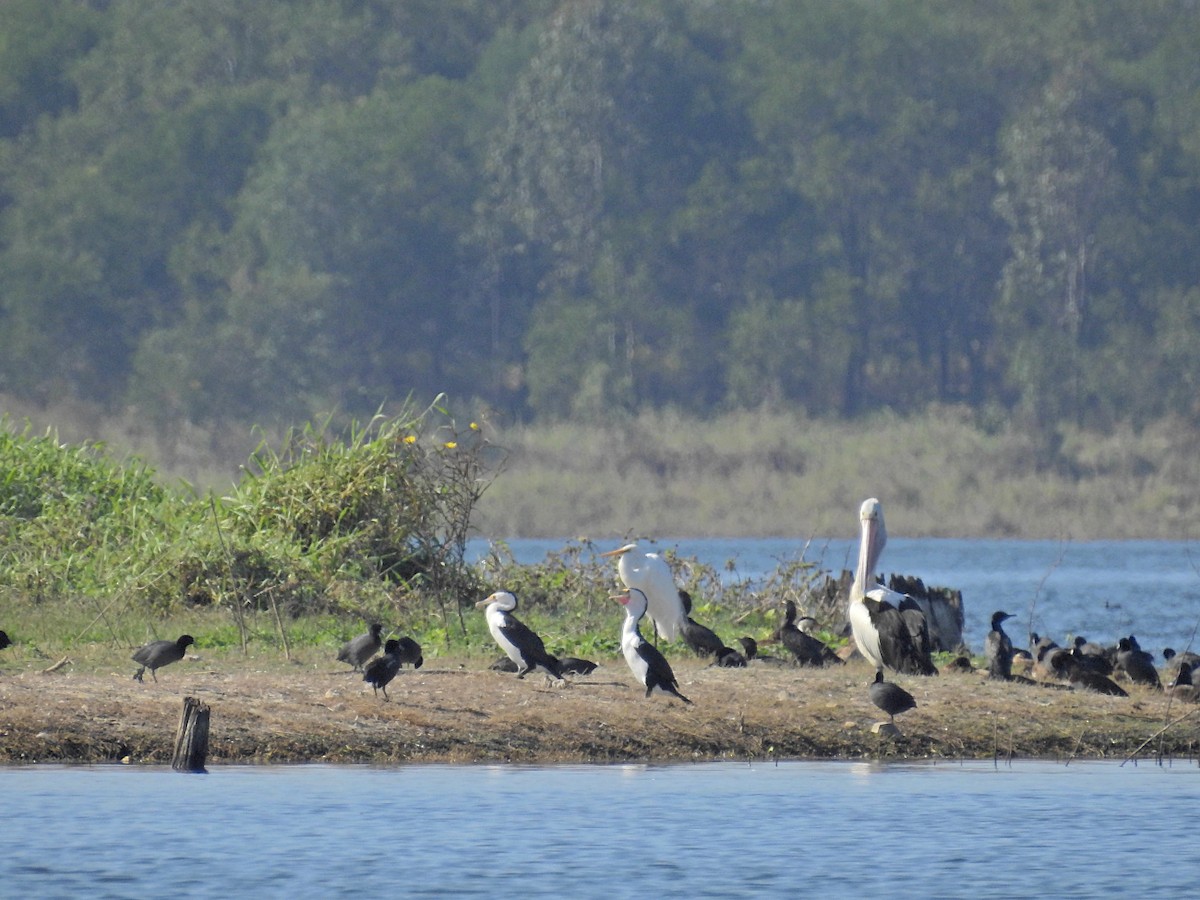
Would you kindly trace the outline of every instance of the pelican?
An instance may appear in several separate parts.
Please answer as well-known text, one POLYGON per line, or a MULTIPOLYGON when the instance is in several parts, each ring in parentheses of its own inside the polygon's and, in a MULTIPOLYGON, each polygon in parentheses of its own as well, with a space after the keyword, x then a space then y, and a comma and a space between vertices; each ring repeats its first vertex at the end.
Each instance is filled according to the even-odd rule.
POLYGON ((929 675, 938 674, 929 657, 918 652, 899 608, 906 596, 878 584, 868 590, 869 580, 886 542, 886 532, 880 500, 871 498, 864 501, 860 509, 862 535, 858 562, 850 593, 848 616, 855 642, 862 654, 880 671, 886 666, 898 672, 929 675))
POLYGON ((498 591, 477 603, 475 608, 486 609, 486 619, 490 632, 498 645, 516 665, 518 678, 535 669, 540 669, 548 675, 561 681, 563 677, 561 666, 557 658, 547 653, 541 638, 512 614, 519 603, 514 593, 507 591, 498 591))
POLYGON ((640 635, 639 623, 647 610, 647 598, 643 591, 632 587, 628 592, 613 598, 625 606, 626 614, 622 628, 621 647, 629 668, 645 687, 647 698, 656 690, 676 697, 686 703, 692 702, 679 692, 677 681, 667 661, 659 651, 640 635))
POLYGON ((647 609, 657 634, 667 641, 673 641, 686 626, 687 615, 677 589, 669 566, 659 554, 639 550, 637 543, 629 543, 615 550, 599 554, 604 557, 618 557, 618 576, 628 591, 639 590, 647 601, 647 609))

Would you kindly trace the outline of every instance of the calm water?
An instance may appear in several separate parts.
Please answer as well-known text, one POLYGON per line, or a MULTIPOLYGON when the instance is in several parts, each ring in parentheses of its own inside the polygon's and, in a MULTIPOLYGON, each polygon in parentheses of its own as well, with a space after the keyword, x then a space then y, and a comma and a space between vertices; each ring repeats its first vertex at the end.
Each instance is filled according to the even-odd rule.
POLYGON ((1077 763, 886 765, 847 763, 724 764, 660 767, 219 767, 205 775, 184 775, 161 769, 32 767, 0 769, 5 814, 0 836, 0 895, 8 897, 385 897, 705 897, 768 896, 849 897, 1186 896, 1195 892, 1200 851, 1191 822, 1200 800, 1200 772, 1193 761, 1172 766, 1077 763))
MULTIPOLYGON (((965 615, 964 639, 979 653, 994 610, 1003 609, 1018 616, 1006 628, 1018 643, 1030 629, 1061 641, 1080 633, 1097 642, 1110 643, 1132 632, 1145 649, 1158 653, 1166 646, 1179 650, 1187 646, 1200 622, 1200 543, 1147 541, 1101 542, 1005 541, 890 538, 880 562, 880 572, 920 576, 927 584, 962 589, 965 615)), ((658 542, 658 547, 674 549, 682 556, 693 557, 723 570, 731 560, 735 569, 727 577, 753 580, 800 556, 833 573, 856 567, 858 540, 712 539, 682 539, 658 542)), ((517 540, 508 543, 519 562, 541 562, 548 551, 562 549, 566 541, 517 540)), ((468 548, 474 559, 486 551, 486 542, 476 541, 468 548)), ((596 547, 603 551, 619 544, 613 540, 596 547)))

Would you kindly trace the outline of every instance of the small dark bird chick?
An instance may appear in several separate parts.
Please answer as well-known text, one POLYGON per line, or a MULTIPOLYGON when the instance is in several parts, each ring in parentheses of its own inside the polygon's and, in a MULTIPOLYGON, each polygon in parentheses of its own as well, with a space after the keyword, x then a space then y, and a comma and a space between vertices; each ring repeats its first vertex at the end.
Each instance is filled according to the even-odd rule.
POLYGON ((156 683, 156 669, 163 666, 179 661, 184 657, 187 647, 193 644, 194 640, 192 636, 186 634, 181 636, 175 641, 161 640, 148 643, 136 651, 131 658, 141 666, 132 679, 142 682, 145 669, 149 668, 156 683))
POLYGON ((360 670, 367 661, 378 652, 382 644, 382 625, 374 622, 366 633, 358 636, 347 642, 342 646, 337 655, 337 660, 351 664, 355 671, 360 670))

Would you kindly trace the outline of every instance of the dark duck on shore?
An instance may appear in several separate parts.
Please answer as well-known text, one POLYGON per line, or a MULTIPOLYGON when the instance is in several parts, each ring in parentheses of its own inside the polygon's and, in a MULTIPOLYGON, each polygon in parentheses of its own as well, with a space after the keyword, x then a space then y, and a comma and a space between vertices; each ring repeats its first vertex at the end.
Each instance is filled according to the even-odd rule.
POLYGON ((869 686, 869 696, 874 705, 889 715, 889 724, 895 726, 894 717, 906 711, 916 708, 916 702, 912 695, 898 685, 884 680, 882 671, 877 670, 873 681, 869 686))
POLYGON ((763 664, 775 666, 785 665, 784 659, 771 655, 759 653, 759 644, 753 637, 743 636, 737 639, 742 647, 743 658, 750 664, 763 664))
POLYGON ((0 649, 4 649, 12 645, 12 642, 5 631, 0 630, 0 649))
POLYGON ((132 659, 141 666, 133 676, 134 680, 142 682, 145 669, 149 669, 155 682, 157 681, 156 674, 156 669, 182 660, 186 652, 186 648, 194 643, 194 638, 190 635, 184 634, 175 641, 161 640, 148 643, 139 649, 133 654, 132 659))
POLYGON ((1193 665, 1185 660, 1180 664, 1170 687, 1170 693, 1173 698, 1185 702, 1195 703, 1200 702, 1200 687, 1194 684, 1196 677, 1193 665))
POLYGON ((348 641, 338 651, 337 660, 352 665, 354 671, 358 671, 378 652, 382 645, 382 623, 373 623, 369 628, 367 632, 348 641))
POLYGON ((1141 649, 1137 644, 1136 639, 1132 636, 1119 639, 1114 671, 1124 673, 1132 683, 1161 689, 1161 683, 1151 654, 1141 649))
POLYGON ((1109 677, 1113 671, 1113 666, 1108 653, 1100 645, 1090 642, 1084 636, 1077 636, 1073 642, 1071 653, 1077 665, 1084 669, 1109 677))
POLYGON ((673 696, 687 704, 693 702, 679 692, 677 679, 665 657, 642 637, 638 624, 646 612, 647 604, 645 593, 632 587, 628 592, 613 598, 625 606, 625 617, 622 627, 621 648, 629 668, 645 689, 645 696, 649 697, 656 691, 673 696))
POLYGON ((564 674, 589 675, 597 668, 598 664, 589 660, 576 657, 561 657, 559 660, 561 670, 564 674))
POLYGON ((379 689, 383 691, 385 701, 390 700, 385 687, 396 677, 402 666, 402 649, 400 641, 390 638, 386 643, 383 655, 369 662, 365 667, 363 681, 371 684, 377 697, 379 689))
POLYGON ((684 609, 685 617, 681 627, 681 631, 684 641, 691 650, 699 656, 718 656, 724 651, 728 649, 720 638, 709 628, 695 621, 691 616, 693 602, 689 593, 685 590, 679 588, 678 593, 679 599, 684 609))
POLYGON ((795 603, 790 599, 785 602, 785 619, 774 635, 792 654, 796 662, 801 666, 822 667, 828 665, 842 664, 842 660, 836 656, 830 648, 817 638, 800 630, 796 625, 797 611, 795 603))
POLYGON ((517 677, 521 678, 536 669, 559 681, 564 678, 559 660, 547 652, 541 638, 513 614, 519 604, 516 595, 509 591, 498 591, 476 603, 476 608, 484 609, 489 630, 498 645, 517 667, 517 677))
POLYGON ((1003 628, 1003 622, 1013 615, 999 610, 992 613, 991 630, 985 638, 985 657, 990 678, 1012 681, 1012 664, 1014 651, 1011 640, 1003 628))

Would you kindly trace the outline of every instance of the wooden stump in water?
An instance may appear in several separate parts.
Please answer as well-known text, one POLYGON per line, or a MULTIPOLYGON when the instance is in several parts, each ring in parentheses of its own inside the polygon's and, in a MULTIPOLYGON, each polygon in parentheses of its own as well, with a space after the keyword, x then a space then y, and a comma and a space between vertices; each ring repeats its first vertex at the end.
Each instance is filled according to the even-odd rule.
POLYGON ((183 710, 177 732, 174 749, 172 768, 177 771, 205 773, 209 728, 210 708, 193 697, 185 697, 183 710))

